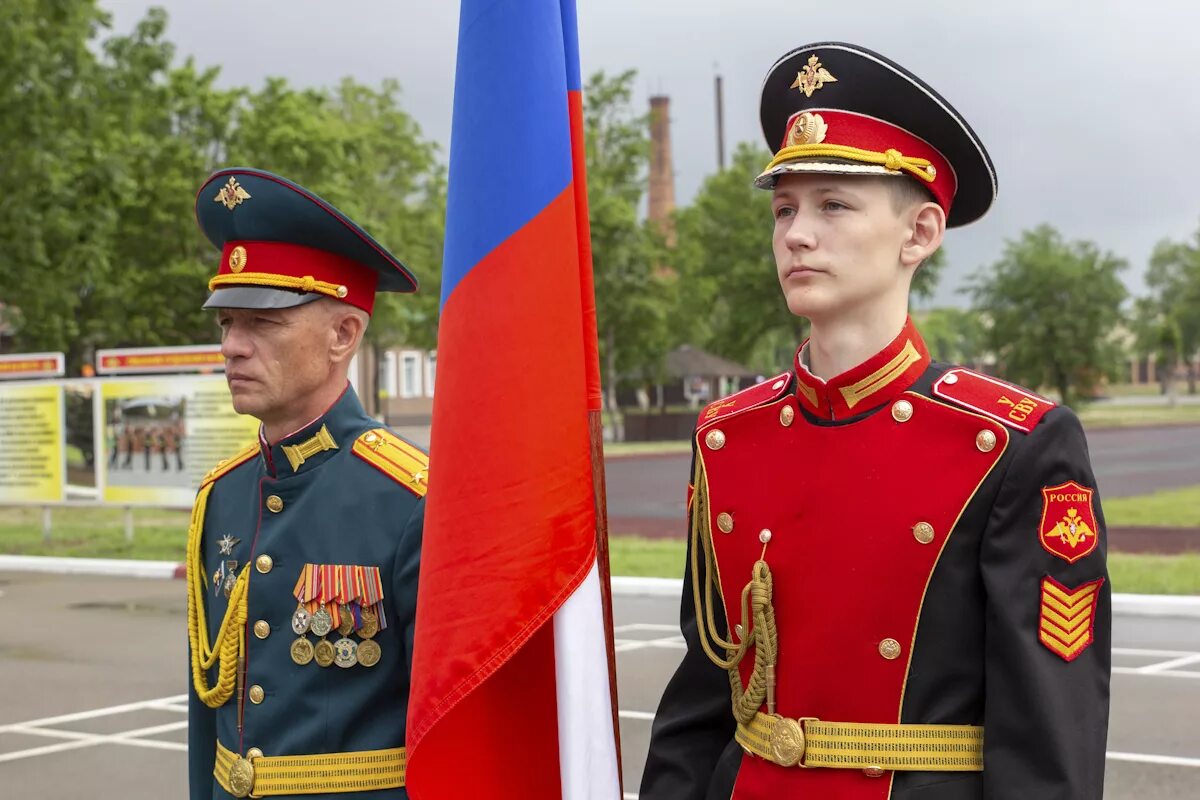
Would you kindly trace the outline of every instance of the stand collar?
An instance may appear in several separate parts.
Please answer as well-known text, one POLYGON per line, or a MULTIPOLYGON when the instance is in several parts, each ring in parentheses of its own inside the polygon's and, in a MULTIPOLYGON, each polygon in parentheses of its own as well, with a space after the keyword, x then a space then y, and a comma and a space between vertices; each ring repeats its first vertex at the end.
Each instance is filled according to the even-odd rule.
POLYGON ((804 342, 796 353, 794 364, 797 379, 796 392, 800 406, 817 417, 832 420, 844 419, 873 410, 889 402, 909 388, 931 363, 928 351, 912 320, 908 318, 900 334, 882 350, 861 364, 827 381, 812 374, 806 364, 808 340, 804 342))
POLYGON ((271 476, 281 478, 312 469, 335 455, 338 450, 351 444, 358 434, 371 423, 353 389, 348 383, 341 396, 324 413, 301 428, 273 444, 266 442, 260 425, 259 438, 265 467, 271 476))

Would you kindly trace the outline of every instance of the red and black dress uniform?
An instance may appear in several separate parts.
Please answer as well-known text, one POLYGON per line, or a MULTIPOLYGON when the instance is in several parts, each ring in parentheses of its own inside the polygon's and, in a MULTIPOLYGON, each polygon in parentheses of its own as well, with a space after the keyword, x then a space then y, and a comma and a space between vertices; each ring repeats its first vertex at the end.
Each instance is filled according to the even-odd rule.
MULTIPOLYGON (((690 546, 681 621, 688 650, 659 707, 640 796, 645 800, 795 798, 963 800, 1026 798, 1091 799, 1102 795, 1110 664, 1110 591, 1105 564, 1104 524, 1082 428, 1073 412, 1031 392, 971 371, 932 363, 911 321, 888 347, 861 365, 825 383, 807 370, 802 347, 794 371, 713 404, 700 415, 694 441, 696 485, 689 490, 691 515, 701 513, 712 554, 710 594, 701 601, 712 608, 717 634, 733 643, 750 636, 753 621, 743 617, 743 593, 759 560, 769 565, 776 641, 772 711, 820 739, 821 723, 876 724, 895 731, 932 724, 982 734, 982 766, 942 766, 943 771, 812 765, 814 745, 791 767, 742 749, 748 740, 731 713, 730 676, 708 659, 701 645, 706 608, 697 616, 691 588, 694 568, 707 569, 690 546)), ((755 655, 753 646, 739 664, 740 688, 745 691, 755 655)))

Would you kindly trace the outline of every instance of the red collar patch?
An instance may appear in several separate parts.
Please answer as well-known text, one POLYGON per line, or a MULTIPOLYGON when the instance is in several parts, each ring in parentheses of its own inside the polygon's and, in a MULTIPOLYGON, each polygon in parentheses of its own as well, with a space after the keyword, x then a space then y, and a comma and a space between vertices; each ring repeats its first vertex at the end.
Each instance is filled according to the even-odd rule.
POLYGON ((1074 563, 1091 553, 1096 547, 1099 533, 1092 502, 1094 490, 1084 487, 1072 480, 1057 486, 1042 488, 1043 510, 1039 531, 1040 542, 1046 551, 1070 563, 1074 563))

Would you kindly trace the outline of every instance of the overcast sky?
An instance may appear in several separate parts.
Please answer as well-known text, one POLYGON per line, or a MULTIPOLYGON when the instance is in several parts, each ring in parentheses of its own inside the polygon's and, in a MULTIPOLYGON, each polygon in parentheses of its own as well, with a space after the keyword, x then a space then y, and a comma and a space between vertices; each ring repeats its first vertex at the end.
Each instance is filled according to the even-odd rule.
MULTIPOLYGON (((923 77, 963 113, 987 146, 997 167, 1001 195, 985 219, 947 235, 948 266, 935 303, 964 304, 955 291, 977 267, 995 260, 1006 238, 1046 221, 1071 238, 1089 238, 1130 261, 1126 281, 1138 293, 1148 255, 1158 239, 1189 237, 1200 223, 1200 102, 1196 101, 1200 51, 1195 35, 1200 6, 1187 0, 1094 0, 1090 2, 927 0, 808 3, 755 0, 579 0, 582 72, 638 70, 639 108, 656 92, 671 96, 677 199, 686 204, 716 163, 713 75, 724 75, 727 151, 738 141, 760 142, 757 93, 766 70, 779 55, 803 43, 828 39, 851 41, 881 52, 923 77)), ((459 3, 449 0, 99 0, 114 16, 115 30, 125 33, 152 4, 165 7, 172 18, 167 37, 203 65, 220 65, 224 84, 258 86, 267 75, 282 75, 299 85, 330 85, 346 75, 372 85, 389 76, 402 82, 404 107, 448 153, 459 3)), ((770 220, 764 220, 764 247, 768 246, 770 220)))

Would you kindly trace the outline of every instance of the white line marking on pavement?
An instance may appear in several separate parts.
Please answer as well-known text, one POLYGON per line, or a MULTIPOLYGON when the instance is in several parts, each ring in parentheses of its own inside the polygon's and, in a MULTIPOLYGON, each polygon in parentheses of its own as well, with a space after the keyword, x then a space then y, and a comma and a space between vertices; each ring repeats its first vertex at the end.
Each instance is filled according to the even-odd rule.
POLYGON ((1200 672, 1189 671, 1153 672, 1147 672, 1144 668, 1112 667, 1112 674, 1130 675, 1146 677, 1191 678, 1200 678, 1200 672))
POLYGON ((1190 758, 1160 755, 1129 753, 1109 751, 1106 756, 1109 760, 1162 765, 1192 767, 1200 767, 1200 758, 1190 758))
POLYGON ((68 740, 55 744, 0 754, 0 763, 101 745, 112 744, 182 752, 188 749, 184 743, 141 738, 186 729, 187 721, 183 720, 108 734, 99 734, 50 728, 46 726, 85 720, 139 711, 151 710, 187 714, 186 706, 179 706, 186 694, 167 697, 0 726, 0 734, 8 733, 68 740))
POLYGON ((1154 649, 1126 648, 1114 648, 1112 650, 1113 655, 1143 656, 1152 657, 1176 657, 1194 655, 1193 651, 1162 650, 1154 649))
POLYGON ((623 625, 614 627, 614 634, 636 631, 650 631, 679 633, 681 628, 676 624, 633 623, 623 625))
POLYGON ((1140 668, 1143 673, 1152 674, 1174 670, 1178 667, 1194 664, 1200 661, 1200 654, 1193 654, 1168 661, 1145 666, 1140 668))

